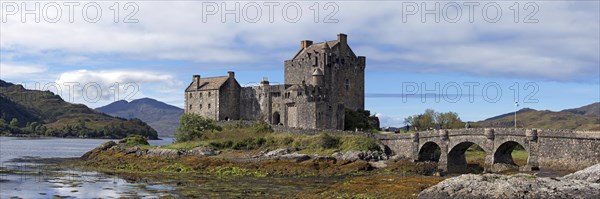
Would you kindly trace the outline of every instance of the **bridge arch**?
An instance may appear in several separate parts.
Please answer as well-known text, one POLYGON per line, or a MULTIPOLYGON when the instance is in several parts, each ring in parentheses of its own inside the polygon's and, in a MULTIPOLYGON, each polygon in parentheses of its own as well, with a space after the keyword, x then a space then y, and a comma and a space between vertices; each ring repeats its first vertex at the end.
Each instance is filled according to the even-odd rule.
MULTIPOLYGON (((470 141, 464 141, 456 144, 451 147, 449 147, 449 151, 447 157, 447 168, 448 172, 457 173, 464 173, 468 172, 467 167, 466 153, 467 149, 474 145, 478 145, 483 149, 487 156, 489 150, 485 145, 470 141)), ((484 166, 483 164, 479 166, 484 166)))
POLYGON ((527 151, 527 155, 530 156, 530 151, 526 145, 517 141, 514 141, 510 140, 512 141, 507 141, 499 145, 498 146, 494 151, 493 160, 493 164, 500 163, 508 164, 513 165, 517 165, 514 160, 512 156, 512 151, 513 153, 514 149, 520 146, 521 147, 527 151))
POLYGON ((418 157, 418 161, 432 161, 439 162, 442 153, 441 148, 438 144, 432 141, 429 141, 422 145, 419 150, 418 157))

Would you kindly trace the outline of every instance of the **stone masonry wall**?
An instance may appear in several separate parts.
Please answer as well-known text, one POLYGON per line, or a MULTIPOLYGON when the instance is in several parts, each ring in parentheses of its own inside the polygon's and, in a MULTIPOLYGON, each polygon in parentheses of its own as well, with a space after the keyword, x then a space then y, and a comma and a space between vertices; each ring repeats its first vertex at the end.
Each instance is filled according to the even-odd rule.
POLYGON ((573 170, 577 170, 582 169, 600 162, 600 132, 568 131, 570 130, 538 130, 538 146, 539 150, 538 159, 541 168, 551 168, 573 170))

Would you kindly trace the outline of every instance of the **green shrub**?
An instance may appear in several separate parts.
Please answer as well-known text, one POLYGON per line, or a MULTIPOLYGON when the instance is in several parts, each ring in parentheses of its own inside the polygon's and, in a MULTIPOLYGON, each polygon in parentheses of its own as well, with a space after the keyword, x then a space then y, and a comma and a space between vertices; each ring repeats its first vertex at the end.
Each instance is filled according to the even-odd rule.
POLYGON ((273 132, 273 130, 269 124, 263 121, 253 124, 252 127, 253 131, 257 133, 269 133, 273 132))
POLYGON ((371 138, 360 136, 343 136, 342 139, 340 149, 342 151, 354 150, 363 151, 381 151, 381 149, 376 140, 371 138))
POLYGON ((180 119, 180 124, 175 135, 176 137, 176 142, 183 142, 192 140, 197 139, 203 139, 205 138, 204 134, 207 132, 220 131, 223 129, 216 124, 213 120, 204 118, 202 116, 195 114, 184 114, 180 119))
POLYGON ((317 138, 317 142, 320 147, 326 149, 331 149, 336 148, 339 146, 340 142, 340 138, 336 136, 332 136, 326 133, 321 133, 323 134, 319 134, 317 138))
POLYGON ((125 138, 119 141, 119 143, 124 143, 129 146, 145 145, 149 145, 148 140, 146 137, 140 135, 136 135, 132 134, 130 135, 129 135, 125 138))
POLYGON ((261 137, 262 138, 247 138, 233 144, 232 148, 238 150, 247 150, 256 149, 262 147, 263 143, 264 145, 266 141, 266 139, 261 137))

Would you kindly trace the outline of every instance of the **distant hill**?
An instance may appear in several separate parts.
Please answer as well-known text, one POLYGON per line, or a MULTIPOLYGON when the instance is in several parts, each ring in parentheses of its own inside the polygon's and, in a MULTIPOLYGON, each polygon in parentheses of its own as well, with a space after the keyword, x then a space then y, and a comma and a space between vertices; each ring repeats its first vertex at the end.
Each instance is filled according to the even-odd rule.
POLYGON ((179 118, 183 115, 184 111, 183 109, 149 98, 143 98, 128 102, 123 100, 115 102, 105 106, 97 108, 96 110, 110 115, 129 119, 134 118, 138 118, 157 130, 158 134, 162 136, 173 136, 175 131, 179 124, 179 118))
POLYGON ((578 108, 572 109, 568 109, 562 111, 564 111, 573 113, 581 115, 592 116, 600 116, 600 102, 598 102, 578 108))
MULTIPOLYGON (((579 108, 569 109, 556 112, 545 110, 537 110, 526 108, 517 111, 517 126, 521 128, 561 129, 588 130, 600 130, 600 103, 594 103, 579 108)), ((482 127, 505 127, 509 128, 514 126, 514 113, 508 113, 493 117, 477 122, 473 126, 482 127)))
POLYGON ((111 116, 91 109, 84 105, 65 102, 60 96, 48 91, 29 90, 20 85, 16 85, 11 83, 0 80, 0 134, 19 136, 29 136, 33 135, 42 136, 69 137, 104 138, 113 138, 117 139, 125 137, 130 134, 138 134, 146 136, 152 139, 158 139, 157 132, 141 120, 137 119, 128 120, 111 116))

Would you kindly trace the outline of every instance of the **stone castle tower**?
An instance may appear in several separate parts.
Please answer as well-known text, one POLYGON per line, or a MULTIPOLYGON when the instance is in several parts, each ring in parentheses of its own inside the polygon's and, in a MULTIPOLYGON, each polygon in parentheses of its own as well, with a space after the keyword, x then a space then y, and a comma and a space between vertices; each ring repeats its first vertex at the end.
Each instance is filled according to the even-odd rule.
POLYGON ((346 34, 338 34, 337 40, 316 43, 306 40, 300 42, 300 48, 293 58, 284 62, 285 83, 278 85, 270 85, 267 79, 263 79, 259 86, 243 87, 236 80, 233 72, 228 72, 228 76, 202 78, 198 75, 193 75, 193 80, 185 91, 185 112, 198 114, 216 120, 263 120, 275 125, 280 125, 297 128, 318 129, 343 129, 345 109, 356 110, 364 110, 364 75, 367 59, 363 56, 356 56, 348 44, 346 34))

